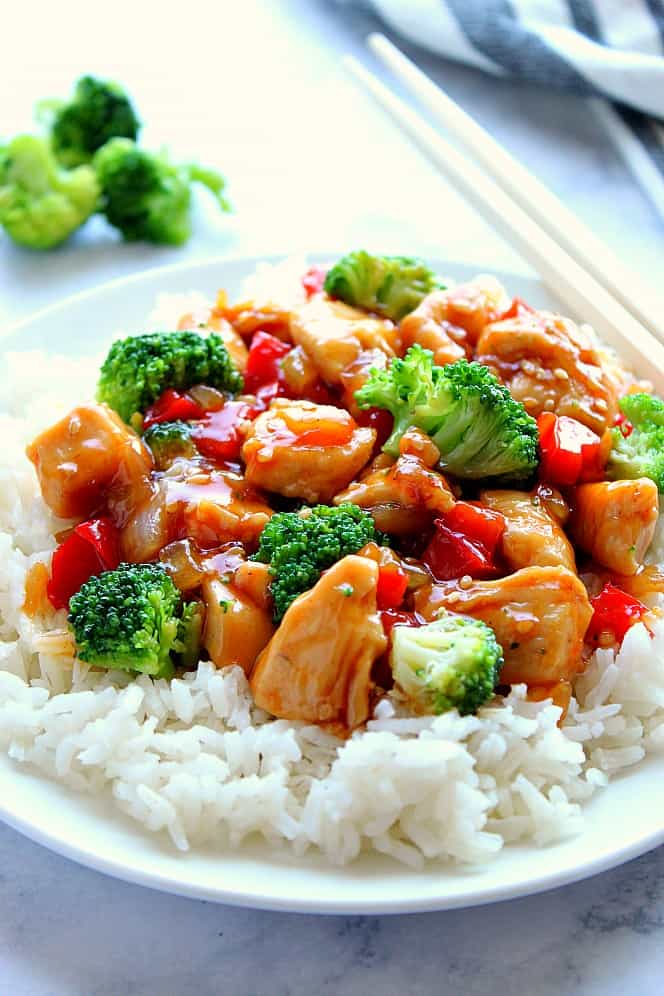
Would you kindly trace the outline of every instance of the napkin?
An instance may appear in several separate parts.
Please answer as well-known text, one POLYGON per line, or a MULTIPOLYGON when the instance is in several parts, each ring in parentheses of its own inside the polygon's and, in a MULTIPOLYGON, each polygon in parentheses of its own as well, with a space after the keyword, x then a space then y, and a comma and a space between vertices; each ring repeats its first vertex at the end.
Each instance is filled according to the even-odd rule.
POLYGON ((392 29, 410 41, 452 60, 465 62, 493 74, 518 78, 586 97, 601 97, 610 102, 616 113, 604 119, 636 174, 661 208, 664 199, 664 0, 364 0, 392 29))

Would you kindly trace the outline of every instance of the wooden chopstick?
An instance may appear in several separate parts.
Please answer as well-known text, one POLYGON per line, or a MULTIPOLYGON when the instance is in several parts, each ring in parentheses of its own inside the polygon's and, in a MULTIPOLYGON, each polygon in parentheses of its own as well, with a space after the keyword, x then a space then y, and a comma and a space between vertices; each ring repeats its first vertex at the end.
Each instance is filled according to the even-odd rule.
POLYGON ((522 208, 563 248, 651 332, 664 341, 664 299, 658 301, 655 292, 629 268, 539 180, 506 150, 466 112, 382 34, 374 33, 367 38, 369 48, 421 102, 433 116, 513 199, 522 208))
MULTIPOLYGON (((576 317, 591 324, 599 336, 612 347, 642 376, 650 378, 659 392, 664 392, 664 344, 657 339, 601 285, 549 236, 494 180, 444 139, 412 109, 352 56, 346 56, 343 61, 347 67, 399 126, 411 137, 437 168, 455 184, 479 211, 537 270, 542 280, 576 317)), ((444 242, 446 218, 440 215, 441 242, 444 242)), ((431 211, 431 221, 435 223, 435 210, 431 211)))

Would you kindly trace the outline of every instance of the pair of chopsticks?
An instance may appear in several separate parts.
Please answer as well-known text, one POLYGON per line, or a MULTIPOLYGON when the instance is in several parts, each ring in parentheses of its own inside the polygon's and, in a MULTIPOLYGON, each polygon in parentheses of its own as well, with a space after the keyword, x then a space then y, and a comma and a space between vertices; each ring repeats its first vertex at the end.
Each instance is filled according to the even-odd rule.
MULTIPOLYGON (((383 35, 373 34, 367 39, 370 48, 469 155, 462 154, 353 56, 345 56, 345 65, 398 125, 495 228, 535 267, 545 285, 579 318, 591 324, 599 336, 618 351, 633 367, 653 380, 659 391, 664 391, 664 302, 658 304, 654 294, 552 193, 383 35)), ((441 217, 441 234, 446 230, 441 217)))

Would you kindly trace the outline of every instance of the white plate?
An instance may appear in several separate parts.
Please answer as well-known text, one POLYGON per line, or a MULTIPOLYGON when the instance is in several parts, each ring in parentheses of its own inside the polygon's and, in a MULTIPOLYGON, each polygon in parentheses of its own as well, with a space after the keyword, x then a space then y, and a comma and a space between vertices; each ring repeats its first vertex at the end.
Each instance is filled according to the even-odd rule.
MULTIPOLYGON (((664 809, 662 805, 663 760, 651 759, 619 778, 587 805, 585 833, 544 850, 530 846, 507 847, 493 864, 471 871, 434 864, 417 873, 379 856, 367 856, 347 868, 335 869, 311 854, 300 860, 258 844, 225 854, 202 850, 180 855, 164 838, 149 836, 105 799, 92 799, 75 793, 2 757, 0 761, 0 818, 38 842, 85 865, 126 880, 170 892, 226 903, 272 909, 324 913, 388 913, 434 910, 474 905, 517 897, 572 882, 624 862, 664 842, 664 809)), ((76 296, 40 312, 22 323, 3 340, 7 349, 46 347, 62 352, 89 354, 99 351, 100 342, 118 328, 138 331, 158 292, 199 290, 211 295, 222 285, 234 296, 242 279, 255 267, 255 260, 215 260, 148 271, 76 296)), ((540 306, 555 304, 535 279, 498 272, 510 291, 540 306)), ((440 262, 438 271, 463 280, 478 268, 440 262)))

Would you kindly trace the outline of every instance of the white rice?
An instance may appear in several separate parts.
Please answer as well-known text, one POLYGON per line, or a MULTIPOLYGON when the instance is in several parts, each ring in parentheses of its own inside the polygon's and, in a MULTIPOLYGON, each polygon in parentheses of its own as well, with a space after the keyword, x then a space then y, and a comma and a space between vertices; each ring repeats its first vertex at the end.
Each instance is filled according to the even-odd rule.
MULTIPOLYGON (((17 762, 29 764, 77 791, 110 794, 119 808, 149 831, 167 834, 181 851, 203 843, 232 848, 254 833, 301 854, 316 847, 333 863, 344 864, 371 848, 418 868, 429 858, 475 863, 494 859, 505 843, 526 839, 542 846, 583 830, 582 805, 617 772, 638 763, 649 752, 664 751, 664 620, 655 624, 653 640, 642 624, 631 628, 619 653, 599 649, 579 681, 563 729, 558 729, 559 709, 551 704, 526 702, 524 686, 515 687, 507 700, 494 700, 475 717, 414 718, 402 715, 397 702, 382 700, 367 728, 344 743, 313 726, 272 719, 253 706, 246 679, 238 667, 216 671, 210 662, 172 682, 92 672, 84 665, 36 651, 38 634, 65 624, 64 613, 30 621, 22 612, 26 573, 38 559, 47 563, 56 544, 53 533, 64 526, 46 509, 23 451, 25 443, 77 400, 92 396, 99 362, 33 353, 8 353, 2 381, 8 386, 0 427, 3 441, 0 466, 0 748, 17 762)), ((250 291, 275 301, 284 284, 292 288, 304 265, 298 260, 263 273, 250 291)), ((162 296, 149 325, 172 324, 184 311, 203 307, 201 296, 162 296)), ((664 528, 660 528, 650 558, 664 561, 664 528)))

